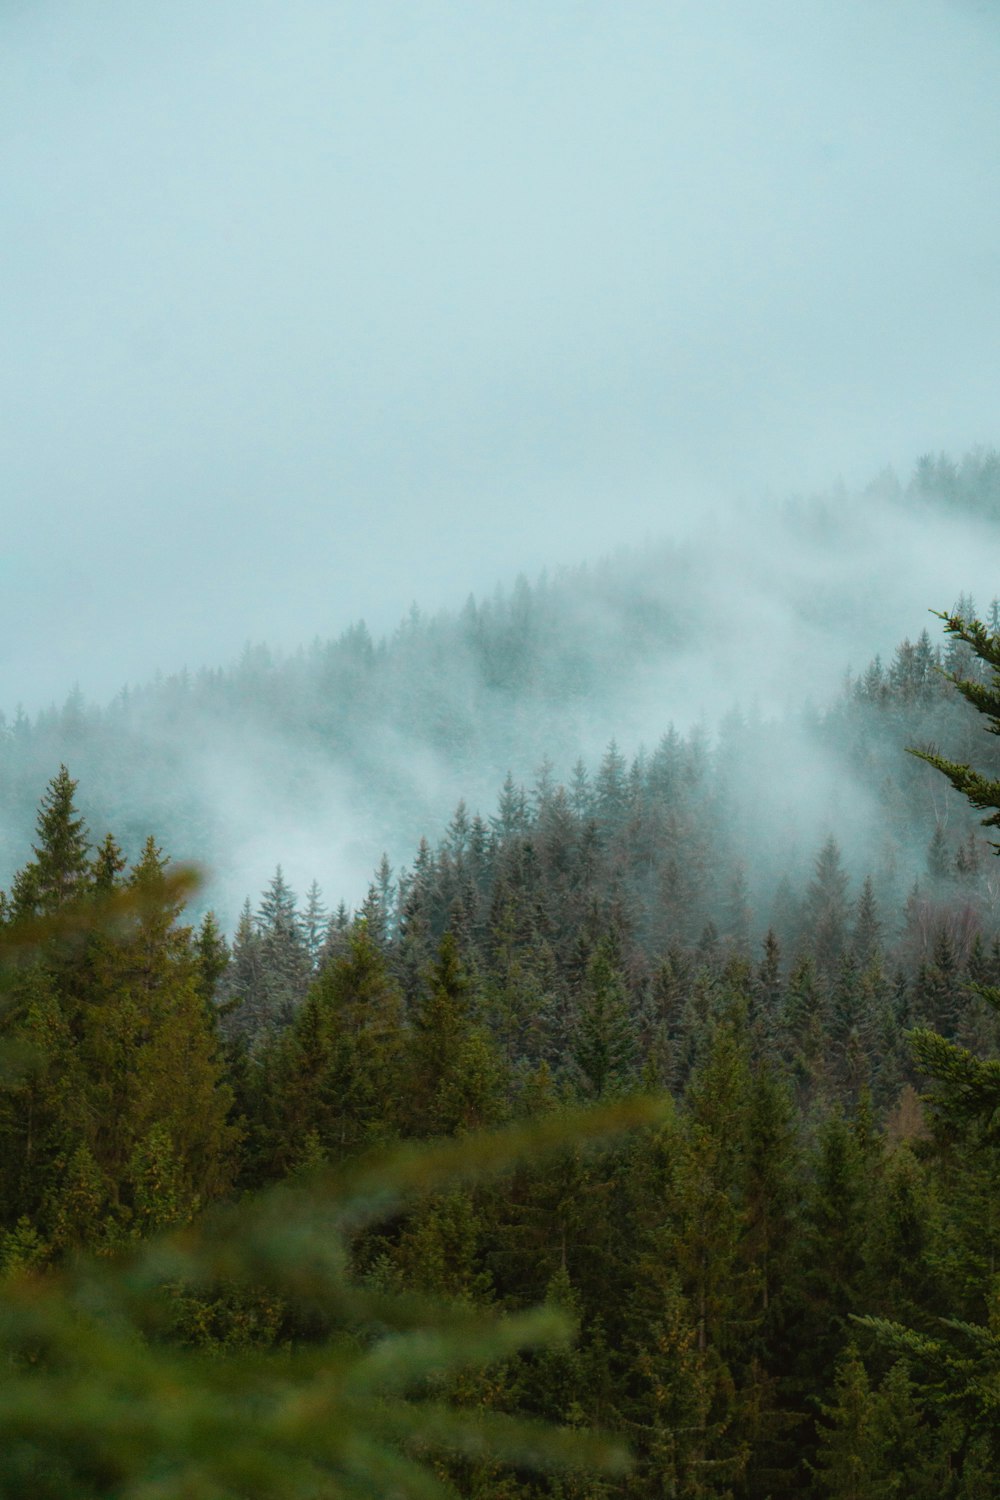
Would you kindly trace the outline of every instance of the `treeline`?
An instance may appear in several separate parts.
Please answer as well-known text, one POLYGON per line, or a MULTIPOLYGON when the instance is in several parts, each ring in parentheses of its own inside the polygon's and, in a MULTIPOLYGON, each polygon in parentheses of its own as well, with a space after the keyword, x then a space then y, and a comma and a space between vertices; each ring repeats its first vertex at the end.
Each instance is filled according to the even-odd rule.
POLYGON ((994 449, 976 448, 957 462, 944 453, 925 455, 918 460, 908 488, 911 495, 937 503, 943 503, 958 512, 963 512, 991 522, 1000 520, 1000 454, 994 449))
MULTIPOLYGON (((958 509, 989 519, 994 513, 996 454, 978 452, 955 464, 945 458, 921 460, 907 484, 883 481, 868 498, 833 496, 762 513, 746 530, 760 549, 760 594, 747 596, 746 578, 721 558, 716 542, 664 543, 542 578, 434 615, 413 610, 393 633, 378 639, 362 623, 286 656, 249 644, 240 660, 225 668, 184 671, 124 690, 105 708, 89 703, 80 692, 32 717, 12 710, 0 723, 0 881, 9 881, 30 841, 39 788, 60 762, 73 767, 92 827, 112 827, 132 858, 152 825, 166 843, 214 871, 228 901, 241 887, 248 849, 255 849, 264 812, 277 827, 294 821, 332 842, 349 822, 345 843, 364 845, 363 870, 387 844, 397 862, 448 817, 456 786, 473 806, 491 800, 508 769, 527 781, 547 755, 595 758, 613 725, 630 750, 670 713, 697 713, 700 699, 689 670, 709 642, 732 635, 732 651, 708 666, 749 718, 763 665, 740 639, 744 611, 760 611, 761 597, 807 639, 838 643, 845 619, 872 618, 866 639, 882 639, 872 600, 857 595, 852 583, 859 528, 881 506, 903 526, 909 516, 958 509), (797 561, 785 574, 770 564, 787 553, 797 561)), ((832 820, 846 848, 849 832, 838 813, 849 796, 849 767, 875 753, 888 800, 903 801, 895 769, 904 734, 914 729, 884 713, 878 723, 801 711, 802 683, 790 683, 785 716, 754 728, 751 747, 739 736, 715 758, 741 807, 756 800, 761 781, 743 783, 739 774, 747 748, 791 782, 817 728, 829 785, 813 773, 812 816, 832 820)), ((884 665, 897 708, 904 678, 928 665, 919 659, 884 665)), ((793 826, 778 857, 786 862, 797 844, 793 826)), ((769 821, 783 821, 777 797, 767 808, 769 821)), ((798 849, 803 871, 811 853, 798 849)))

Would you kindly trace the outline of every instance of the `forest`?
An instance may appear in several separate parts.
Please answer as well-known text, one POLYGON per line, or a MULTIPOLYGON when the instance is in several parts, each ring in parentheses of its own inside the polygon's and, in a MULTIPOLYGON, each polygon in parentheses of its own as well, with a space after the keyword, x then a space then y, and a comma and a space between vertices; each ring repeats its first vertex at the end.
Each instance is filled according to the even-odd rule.
POLYGON ((145 5, 0 2, 0 277, 2 281, 0 613, 0 1500, 1000 1500, 1000 276, 999 8, 982 0, 540 3, 218 0, 145 5))
MULTIPOLYGON (((830 705, 809 711, 798 731, 872 794, 869 834, 846 858, 832 823, 808 845, 795 810, 777 820, 776 722, 733 711, 714 740, 698 725, 626 758, 616 743, 562 780, 545 761, 527 786, 508 773, 488 817, 459 802, 444 831, 397 870, 383 857, 362 901, 328 910, 317 883, 300 900, 280 868, 229 931, 197 893, 198 877, 149 835, 133 854, 84 821, 75 777, 63 763, 44 788, 27 854, 1 899, 0 1216, 5 1384, 0 1390, 0 1494, 15 1496, 443 1496, 593 1500, 603 1497, 982 1497, 995 1493, 1000 1375, 996 1111, 1000 1097, 1000 930, 994 852, 980 823, 1000 820, 1000 618, 963 597, 936 628, 849 678, 830 705)), ((4 744, 8 767, 30 739, 52 728, 13 725, 4 744)), ((492 617, 506 621, 538 602, 526 585, 492 617)), ((335 654, 363 663, 375 649, 359 635, 335 654)))
POLYGON ((384 850, 397 868, 411 861, 422 836, 435 841, 461 799, 487 817, 508 772, 529 788, 544 763, 568 787, 578 761, 594 773, 612 736, 629 762, 644 748, 651 757, 664 734, 703 736, 704 786, 730 799, 720 832, 753 872, 761 937, 774 889, 784 875, 801 886, 820 843, 833 833, 855 881, 888 859, 907 888, 924 870, 926 844, 938 822, 951 834, 962 816, 900 767, 904 744, 965 731, 943 697, 928 690, 939 640, 929 607, 970 606, 970 591, 988 618, 994 580, 973 566, 990 552, 1000 505, 1000 460, 993 450, 975 450, 959 460, 926 457, 903 482, 884 474, 857 493, 835 490, 749 511, 736 525, 713 526, 527 580, 438 614, 412 608, 393 632, 378 638, 359 620, 340 634, 284 654, 252 641, 236 661, 130 684, 102 707, 75 690, 61 703, 0 719, 0 884, 8 885, 32 843, 38 796, 60 763, 71 767, 85 819, 98 838, 111 828, 133 862, 151 831, 173 855, 201 863, 207 878, 198 902, 213 907, 230 933, 245 896, 261 889, 279 863, 303 894, 315 877, 331 898, 355 902, 384 850), (953 593, 924 592, 909 576, 930 558, 943 569, 949 546, 955 552, 953 593))

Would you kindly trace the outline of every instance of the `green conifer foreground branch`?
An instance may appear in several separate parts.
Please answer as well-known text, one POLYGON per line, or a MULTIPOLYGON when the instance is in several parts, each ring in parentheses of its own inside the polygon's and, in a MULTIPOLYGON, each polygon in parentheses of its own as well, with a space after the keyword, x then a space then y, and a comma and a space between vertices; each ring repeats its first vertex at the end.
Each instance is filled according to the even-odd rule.
MULTIPOLYGON (((945 674, 960 693, 989 721, 984 727, 993 735, 1000 735, 1000 635, 993 634, 980 621, 942 612, 935 612, 943 620, 946 633, 965 643, 991 673, 992 681, 987 683, 956 673, 945 674)), ((987 811, 989 815, 981 820, 985 827, 1000 827, 1000 781, 976 771, 968 765, 950 760, 932 751, 911 747, 909 753, 925 761, 946 776, 957 790, 977 809, 987 811)), ((994 843, 994 848, 1000 852, 1000 844, 994 843)))
POLYGON ((618 1473, 628 1464, 622 1445, 608 1438, 460 1408, 446 1400, 448 1378, 459 1371, 492 1365, 523 1349, 564 1345, 572 1336, 572 1322, 551 1306, 499 1319, 408 1295, 373 1293, 353 1282, 348 1269, 349 1237, 363 1224, 392 1212, 411 1195, 632 1126, 655 1123, 663 1113, 659 1101, 634 1099, 517 1129, 393 1153, 343 1174, 331 1172, 208 1215, 194 1227, 148 1242, 124 1258, 86 1260, 52 1275, 14 1274, 3 1284, 0 1343, 6 1374, 0 1389, 0 1495, 47 1497, 185 1497, 274 1496, 445 1497, 454 1492, 435 1476, 427 1459, 441 1451, 473 1458, 486 1455, 529 1468, 587 1467, 618 1473), (187 1295, 240 1286, 316 1316, 337 1328, 335 1336, 287 1350, 204 1355, 178 1349, 169 1340, 179 1287, 187 1295))
MULTIPOLYGON (((1000 1470, 1000 1280, 991 1268, 985 1285, 977 1289, 987 1308, 987 1323, 977 1324, 952 1318, 936 1318, 931 1334, 879 1316, 853 1320, 874 1335, 884 1350, 895 1355, 907 1380, 911 1379, 923 1412, 941 1425, 954 1424, 955 1468, 961 1475, 961 1496, 992 1493, 996 1475, 1000 1470)), ((963 1148, 962 1171, 970 1177, 983 1170, 1000 1129, 1000 1058, 982 1058, 929 1028, 919 1028, 908 1034, 918 1065, 932 1083, 925 1097, 934 1117, 963 1148)), ((991 677, 989 683, 955 673, 947 674, 958 691, 985 717, 988 732, 1000 736, 1000 633, 991 632, 979 620, 941 613, 946 632, 966 644, 991 677)), ((983 826, 1000 827, 1000 781, 927 750, 910 751, 940 771, 975 808, 987 812, 983 826)), ((1000 1007, 1000 989, 977 984, 973 988, 995 1007, 1000 1007)))
MULTIPOLYGON (((460 1407, 449 1399, 449 1379, 462 1370, 486 1368, 524 1349, 564 1345, 573 1335, 572 1320, 550 1305, 515 1316, 490 1317, 463 1306, 365 1288, 350 1273, 350 1239, 364 1226, 391 1214, 415 1196, 665 1117, 662 1100, 632 1097, 492 1133, 409 1146, 325 1171, 211 1212, 190 1225, 113 1256, 80 1258, 57 1270, 33 1271, 29 1230, 7 1246, 10 1269, 0 1287, 0 1496, 49 1500, 236 1500, 313 1500, 317 1497, 442 1500, 456 1492, 435 1470, 434 1456, 486 1457, 525 1468, 590 1468, 616 1474, 629 1463, 622 1445, 607 1437, 460 1407), (189 1302, 205 1308, 216 1295, 250 1307, 249 1324, 277 1305, 322 1331, 279 1347, 223 1346, 206 1353, 183 1347, 176 1337, 179 1310, 189 1302)), ((104 904, 69 903, 54 913, 9 922, 0 934, 0 963, 22 966, 32 955, 141 917, 142 892, 128 891, 104 904)))

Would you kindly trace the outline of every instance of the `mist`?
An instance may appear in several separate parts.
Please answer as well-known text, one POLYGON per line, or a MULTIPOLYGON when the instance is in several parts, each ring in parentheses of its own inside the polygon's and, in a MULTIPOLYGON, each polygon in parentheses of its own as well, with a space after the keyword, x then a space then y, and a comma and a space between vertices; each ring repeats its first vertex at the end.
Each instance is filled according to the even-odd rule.
MULTIPOLYGON (((243 900, 262 891, 278 865, 300 895, 316 879, 329 902, 358 907, 383 852, 397 872, 408 866, 421 838, 439 841, 458 803, 489 821, 506 776, 530 790, 540 777, 568 786, 581 764, 592 777, 612 742, 627 762, 654 752, 666 733, 697 741, 721 808, 720 833, 751 872, 763 914, 782 873, 806 880, 818 846, 834 834, 855 880, 891 863, 893 888, 921 876, 933 827, 947 817, 947 804, 901 824, 883 783, 902 781, 906 731, 871 723, 863 730, 883 769, 857 763, 835 719, 876 655, 889 665, 903 638, 942 637, 930 610, 973 599, 984 613, 995 596, 993 510, 964 506, 883 473, 865 489, 756 505, 726 518, 709 514, 674 540, 647 541, 580 568, 562 568, 436 613, 415 609, 380 639, 359 622, 337 638, 304 643, 293 653, 257 646, 212 670, 153 679, 101 707, 77 693, 52 712, 10 722, 1 744, 4 819, 0 883, 8 883, 29 849, 35 804, 53 768, 65 762, 80 781, 81 808, 96 839, 111 827, 134 858, 150 831, 173 857, 200 860, 208 876, 204 896, 231 930, 243 900)), ((991 455, 971 456, 959 471, 970 494, 990 497, 991 455)))
MULTIPOLYGON (((864 837, 873 793, 787 729, 807 701, 822 709, 877 652, 886 657, 964 591, 985 605, 997 591, 991 521, 926 503, 907 483, 920 453, 965 453, 995 441, 1000 335, 995 162, 999 28, 992 8, 971 3, 692 5, 554 3, 532 8, 224 3, 209 10, 7 5, 1 18, 4 346, 0 417, 5 469, 0 575, 0 709, 46 715, 45 755, 72 755, 94 826, 118 819, 131 840, 153 825, 174 854, 203 858, 227 914, 281 862, 301 890, 315 876, 331 899, 357 900, 382 849, 404 861, 421 833, 434 838, 460 797, 487 813, 507 770, 528 781, 546 757, 560 777, 599 758, 612 736, 630 756, 674 726, 714 734, 732 710, 785 724, 786 763, 769 774, 804 845, 835 818, 864 837), (391 646, 413 601, 426 623, 546 571, 558 595, 559 648, 512 716, 484 692, 481 668, 462 655, 392 667, 396 706, 370 722, 369 761, 302 736, 274 703, 232 723, 204 697, 169 711, 171 684, 269 648, 275 681, 361 620, 391 646), (57 704, 110 705, 128 684, 127 732, 146 746, 123 782, 104 741, 57 729, 57 704), (410 735, 405 705, 438 704, 438 728, 410 735), (572 637, 588 686, 558 692, 572 637)), ((19 762, 5 793, 7 809, 27 807, 56 766, 19 762)), ((4 842, 5 876, 23 859, 31 822, 10 811, 4 842)))
POLYGON ((5 469, 0 700, 36 712, 78 682, 86 697, 107 700, 127 682, 231 659, 249 639, 289 650, 364 617, 376 633, 392 629, 413 600, 432 611, 516 577, 687 531, 711 510, 723 523, 763 497, 864 483, 887 463, 904 473, 918 452, 965 449, 993 440, 1000 340, 993 146, 998 134, 996 16, 975 4, 805 4, 625 6, 554 3, 518 15, 498 6, 329 6, 303 1, 124 11, 120 6, 6 5, 0 26, 5 82, 0 106, 5 362, 0 413, 5 469))

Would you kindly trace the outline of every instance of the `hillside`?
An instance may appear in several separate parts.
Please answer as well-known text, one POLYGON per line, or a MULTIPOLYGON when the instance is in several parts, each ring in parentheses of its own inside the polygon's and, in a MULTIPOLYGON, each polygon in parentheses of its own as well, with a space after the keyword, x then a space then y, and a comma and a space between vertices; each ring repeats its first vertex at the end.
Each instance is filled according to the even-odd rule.
MULTIPOLYGON (((302 912, 279 870, 228 946, 210 914, 193 929, 153 839, 130 870, 113 838, 93 848, 66 771, 53 778, 38 814, 35 850, 2 903, 5 1086, 0 1092, 0 1268, 12 1309, 0 1330, 11 1359, 14 1440, 0 1447, 0 1488, 64 1497, 103 1495, 159 1472, 302 1497, 344 1475, 348 1493, 374 1494, 389 1471, 400 1495, 518 1500, 743 1500, 933 1492, 954 1500, 986 1496, 999 1457, 994 1418, 995 1102, 1000 949, 993 857, 976 822, 928 766, 900 752, 898 738, 932 730, 949 756, 991 743, 980 731, 1000 721, 995 675, 970 651, 957 619, 943 653, 926 636, 867 670, 801 732, 880 788, 882 862, 853 880, 833 834, 788 866, 789 829, 776 828, 771 846, 732 787, 734 765, 763 788, 776 726, 731 719, 717 747, 674 732, 630 763, 614 747, 563 785, 546 770, 527 792, 509 776, 488 820, 458 808, 436 848, 425 842, 397 878, 384 862, 359 911, 326 913, 316 890, 302 912), (647 1125, 610 1143, 587 1141, 589 1105, 647 1125), (936 668, 940 659, 986 690, 984 721, 936 668), (273 1465, 291 1440, 294 1466, 277 1480, 273 1465), (350 1397, 359 1378, 374 1405, 350 1397)), ((1000 634, 987 644, 1000 670, 1000 634)))
MULTIPOLYGON (((884 477, 864 491, 752 508, 739 516, 692 518, 687 534, 581 568, 526 581, 450 613, 426 617, 415 608, 391 636, 375 640, 362 623, 287 657, 251 644, 239 661, 130 687, 103 709, 74 692, 60 708, 8 719, 0 736, 0 879, 9 880, 30 838, 36 801, 56 766, 66 763, 80 783, 84 811, 93 830, 115 829, 128 853, 136 856, 148 834, 207 867, 211 900, 231 926, 247 890, 260 889, 279 862, 300 890, 317 878, 331 899, 357 903, 383 850, 399 865, 424 836, 437 837, 461 798, 472 811, 490 808, 507 773, 529 786, 544 762, 565 782, 578 760, 594 766, 613 738, 626 758, 653 752, 663 734, 700 732, 712 748, 712 780, 724 774, 732 798, 730 818, 745 826, 743 858, 772 872, 776 859, 805 867, 816 844, 833 831, 859 873, 880 861, 882 750, 891 758, 907 737, 934 737, 939 730, 904 684, 907 711, 844 720, 836 704, 847 668, 861 669, 878 650, 890 664, 905 620, 918 641, 930 606, 949 607, 988 570, 978 528, 994 526, 996 459, 990 453, 920 462, 906 487, 884 477), (938 598, 938 582, 957 551, 952 595, 938 598)), ((900 860, 908 876, 920 869, 923 851, 910 849, 908 833, 900 860)), ((901 656, 889 674, 903 684, 911 668, 901 656)), ((917 844, 931 837, 918 817, 917 844)))

